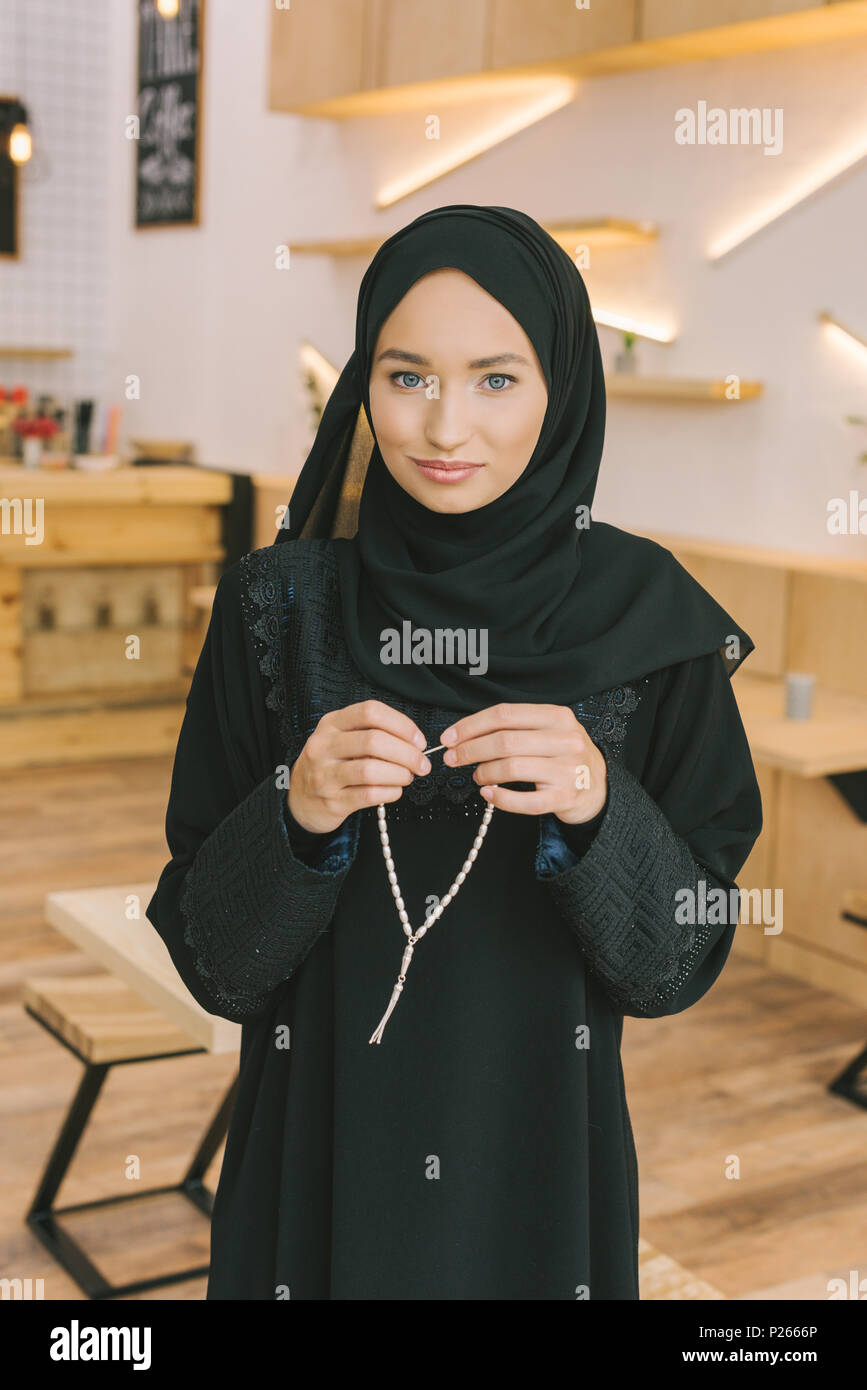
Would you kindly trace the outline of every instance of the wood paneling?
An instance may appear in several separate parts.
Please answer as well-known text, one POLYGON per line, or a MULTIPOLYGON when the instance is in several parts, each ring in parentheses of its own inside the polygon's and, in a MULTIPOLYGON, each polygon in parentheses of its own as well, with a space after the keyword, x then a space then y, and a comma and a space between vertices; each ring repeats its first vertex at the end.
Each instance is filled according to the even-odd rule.
POLYGON ((25 469, 21 465, 3 464, 0 468, 0 498, 43 498, 47 513, 53 504, 87 508, 102 504, 128 505, 146 503, 156 506, 230 503, 232 496, 231 475, 208 468, 165 464, 121 467, 100 473, 90 473, 75 469, 51 470, 25 469))
MULTIPOLYGON (((560 15, 544 24, 547 34, 535 27, 533 16, 541 9, 549 17, 554 14, 536 0, 510 0, 520 19, 517 40, 504 31, 494 46, 494 0, 474 0, 479 11, 491 14, 487 52, 518 54, 509 65, 474 69, 457 56, 448 34, 436 37, 433 46, 443 53, 449 71, 466 75, 436 75, 425 81, 415 81, 400 72, 397 50, 386 36, 381 40, 394 86, 372 87, 378 55, 376 34, 384 29, 380 17, 388 0, 366 0, 363 45, 358 37, 357 10, 351 9, 352 22, 341 30, 341 0, 295 0, 290 10, 274 14, 274 31, 280 43, 271 53, 271 107, 276 109, 344 119, 367 115, 437 109, 446 103, 489 99, 513 100, 516 80, 562 77, 573 80, 787 49, 867 34, 867 3, 863 0, 818 6, 805 0, 768 0, 764 3, 712 7, 712 0, 702 0, 696 21, 692 0, 680 0, 682 32, 669 31, 657 37, 606 42, 601 36, 610 22, 620 31, 626 0, 593 1, 589 10, 580 13, 577 41, 588 46, 569 53, 562 48, 552 57, 531 60, 526 54, 558 47, 574 12, 569 0, 560 0, 560 15), (290 38, 296 7, 309 23, 315 40, 293 48, 290 38), (321 71, 309 60, 325 29, 340 36, 340 43, 321 57, 321 71), (748 12, 759 17, 724 21, 722 14, 739 15, 748 12), (359 77, 354 44, 361 44, 359 77), (348 33, 348 53, 339 47, 348 33), (309 21, 309 12, 315 4, 316 18, 309 21)), ((401 38, 405 74, 428 63, 401 38)), ((665 29, 671 0, 665 0, 665 9, 653 10, 652 25, 665 29)), ((438 20, 451 5, 430 8, 438 20)), ((463 25, 474 23, 472 5, 463 25)))
POLYGON ((719 559, 712 555, 703 555, 692 547, 682 548, 673 543, 671 547, 676 559, 712 596, 749 635, 755 643, 755 649, 746 660, 751 674, 781 675, 785 668, 785 637, 788 606, 788 576, 785 570, 758 566, 742 561, 719 559))
POLYGON ((867 581, 793 572, 791 580, 790 620, 788 662, 789 670, 815 673, 818 684, 867 697, 867 581))
POLYGON ((45 506, 44 537, 42 545, 27 546, 23 535, 0 535, 0 557, 6 563, 28 568, 46 568, 51 565, 68 565, 73 556, 77 564, 167 562, 184 560, 219 559, 222 554, 220 513, 217 507, 108 505, 95 507, 45 506))
POLYGON ((784 926, 780 938, 795 939, 838 960, 841 977, 851 970, 864 972, 867 987, 867 930, 840 917, 848 891, 867 890, 867 824, 861 822, 834 786, 825 779, 809 780, 782 773, 777 819, 775 878, 784 893, 784 926))
POLYGON ((815 0, 642 0, 639 38, 652 40, 703 28, 733 25, 798 11, 818 8, 815 0))
POLYGON ((572 0, 491 0, 490 42, 485 67, 496 68, 568 57, 575 54, 632 42, 637 35, 636 0, 592 0, 588 9, 577 9, 572 0))
POLYGON ((146 566, 126 568, 66 569, 25 572, 22 600, 23 656, 23 694, 27 697, 62 691, 99 691, 151 687, 182 677, 184 639, 181 566, 146 566), (138 656, 127 656, 130 636, 139 638, 138 656))
POLYGON ((41 705, 31 712, 17 712, 0 718, 0 769, 51 764, 85 762, 98 758, 128 758, 173 753, 185 711, 184 692, 178 688, 178 699, 158 704, 153 691, 149 692, 147 703, 103 705, 95 702, 87 708, 52 710, 41 705))
MULTIPOLYGON (((754 764, 762 801, 763 829, 737 877, 738 886, 744 890, 771 887, 775 884, 774 853, 780 773, 760 762, 754 764)), ((751 959, 762 961, 767 957, 766 938, 761 928, 749 923, 738 925, 733 942, 733 950, 751 959)))
POLYGON ((269 109, 288 110, 312 101, 325 100, 361 90, 365 86, 366 0, 292 0, 291 6, 283 10, 272 4, 270 60, 269 109))
POLYGON ((109 694, 121 689, 146 689, 181 677, 184 636, 180 627, 172 628, 139 624, 134 633, 140 640, 139 658, 128 658, 126 654, 129 629, 122 628, 93 630, 84 635, 77 632, 36 632, 26 635, 24 651, 24 698, 69 691, 91 691, 109 694))
POLYGON ((0 565, 0 704, 13 702, 21 698, 23 681, 22 668, 21 610, 21 574, 19 570, 0 565))
MULTIPOLYGON (((375 27, 371 36, 374 48, 374 84, 378 87, 420 82, 477 72, 485 66, 486 42, 488 26, 488 0, 479 0, 469 4, 464 0, 438 0, 432 5, 429 0, 379 0, 376 11, 375 27)), ((419 138, 423 140, 423 125, 419 120, 419 138)))

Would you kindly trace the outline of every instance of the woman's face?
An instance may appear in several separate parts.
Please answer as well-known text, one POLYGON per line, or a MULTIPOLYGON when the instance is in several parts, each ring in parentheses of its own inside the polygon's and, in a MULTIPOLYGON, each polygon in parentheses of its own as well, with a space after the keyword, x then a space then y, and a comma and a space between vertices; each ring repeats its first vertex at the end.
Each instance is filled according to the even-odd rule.
POLYGON ((401 487, 431 511, 461 513, 481 507, 502 495, 524 471, 536 446, 547 405, 547 386, 533 347, 521 326, 503 305, 462 271, 440 268, 417 280, 383 324, 373 352, 369 389, 373 429, 386 467, 401 487))

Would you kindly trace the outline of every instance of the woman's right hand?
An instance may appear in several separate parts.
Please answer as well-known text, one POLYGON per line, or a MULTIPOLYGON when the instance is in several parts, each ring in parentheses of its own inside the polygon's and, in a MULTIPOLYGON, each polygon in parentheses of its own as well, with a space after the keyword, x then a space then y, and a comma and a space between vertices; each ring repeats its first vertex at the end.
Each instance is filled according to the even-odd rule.
POLYGON ((410 718, 380 701, 371 699, 323 715, 291 769, 287 796, 291 816, 310 833, 328 833, 337 829, 351 812, 380 803, 398 800, 415 773, 423 775, 430 771, 430 763, 421 751, 427 744, 423 734, 410 718))

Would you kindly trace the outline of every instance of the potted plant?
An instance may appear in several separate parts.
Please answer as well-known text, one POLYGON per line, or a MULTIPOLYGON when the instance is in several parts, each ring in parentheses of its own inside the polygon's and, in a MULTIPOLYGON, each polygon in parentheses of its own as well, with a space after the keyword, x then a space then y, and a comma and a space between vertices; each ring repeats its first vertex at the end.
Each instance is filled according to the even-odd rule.
POLYGON ((22 454, 24 467, 38 467, 41 460, 44 442, 51 439, 58 430, 58 424, 52 417, 44 415, 31 415, 21 414, 13 422, 13 428, 22 441, 22 454))
POLYGON ((636 335, 628 331, 624 331, 622 349, 615 358, 615 370, 619 373, 637 373, 637 357, 634 349, 636 341, 636 335))

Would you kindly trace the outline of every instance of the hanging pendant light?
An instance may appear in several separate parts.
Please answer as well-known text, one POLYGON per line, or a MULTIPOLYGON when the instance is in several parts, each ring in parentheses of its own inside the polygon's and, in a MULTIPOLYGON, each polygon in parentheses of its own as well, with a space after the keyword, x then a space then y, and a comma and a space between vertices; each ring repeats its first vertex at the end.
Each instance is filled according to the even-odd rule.
POLYGON ((19 104, 17 111, 11 113, 13 122, 8 139, 8 154, 12 161, 19 166, 25 163, 32 157, 32 138, 28 127, 26 109, 19 104))

